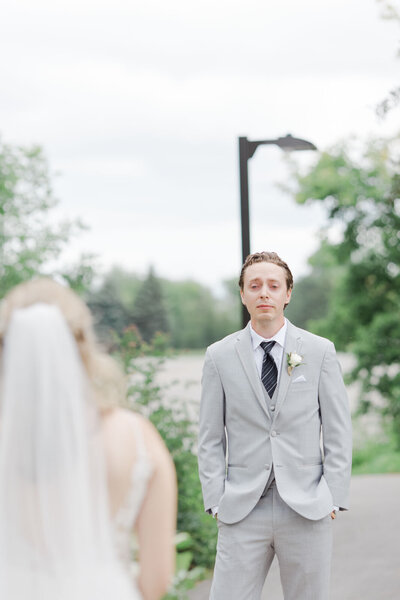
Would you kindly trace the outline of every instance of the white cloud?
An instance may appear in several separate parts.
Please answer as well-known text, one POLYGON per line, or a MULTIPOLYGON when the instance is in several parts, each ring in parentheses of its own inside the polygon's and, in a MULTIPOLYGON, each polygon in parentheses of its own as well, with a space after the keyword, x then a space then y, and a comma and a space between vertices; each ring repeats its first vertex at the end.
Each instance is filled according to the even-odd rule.
MULTIPOLYGON (((95 250, 105 265, 117 262, 139 270, 152 262, 164 276, 179 277, 190 274, 201 279, 210 277, 210 263, 214 278, 235 274, 240 260, 237 135, 247 135, 250 139, 272 138, 289 133, 312 140, 320 149, 349 134, 392 134, 397 126, 395 112, 382 123, 375 118, 374 107, 398 81, 398 62, 395 57, 398 35, 395 25, 380 20, 376 0, 286 0, 247 0, 204 0, 201 4, 180 0, 136 2, 129 0, 36 0, 6 0, 2 5, 1 55, 8 58, 1 63, 0 131, 4 140, 13 143, 42 143, 53 170, 62 173, 55 181, 56 192, 61 201, 60 214, 80 216, 92 227, 69 251, 95 250)), ((265 240, 297 266, 294 271, 304 271, 308 254, 316 247, 313 235, 323 217, 295 205, 272 187, 275 182, 286 180, 288 173, 277 148, 260 148, 250 164, 252 235, 255 245, 265 247, 265 240)))

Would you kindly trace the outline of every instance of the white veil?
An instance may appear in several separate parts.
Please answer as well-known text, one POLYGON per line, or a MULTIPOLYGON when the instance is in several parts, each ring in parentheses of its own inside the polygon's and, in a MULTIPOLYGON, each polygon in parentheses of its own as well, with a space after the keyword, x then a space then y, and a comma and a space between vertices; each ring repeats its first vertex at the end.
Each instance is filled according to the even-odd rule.
POLYGON ((1 369, 0 408, 0 582, 1 596, 8 600, 104 600, 134 598, 131 585, 115 555, 111 522, 108 509, 106 480, 97 410, 91 399, 89 387, 75 340, 58 308, 44 303, 13 311, 5 337, 1 369))

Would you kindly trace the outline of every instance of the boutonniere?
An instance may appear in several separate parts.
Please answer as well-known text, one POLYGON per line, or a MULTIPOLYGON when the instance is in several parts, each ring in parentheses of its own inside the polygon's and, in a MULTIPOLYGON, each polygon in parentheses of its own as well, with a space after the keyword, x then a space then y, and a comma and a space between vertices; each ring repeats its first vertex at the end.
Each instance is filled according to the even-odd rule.
POLYGON ((300 355, 294 352, 289 352, 291 353, 287 353, 287 358, 288 372, 289 376, 291 375, 294 368, 303 364, 303 356, 300 355))

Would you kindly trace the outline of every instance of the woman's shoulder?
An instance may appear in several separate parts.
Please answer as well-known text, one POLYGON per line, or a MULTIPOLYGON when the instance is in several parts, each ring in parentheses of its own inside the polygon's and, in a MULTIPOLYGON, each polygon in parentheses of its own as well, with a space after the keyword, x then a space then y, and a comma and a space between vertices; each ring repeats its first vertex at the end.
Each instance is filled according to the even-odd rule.
POLYGON ((139 434, 141 434, 145 437, 157 437, 161 439, 156 429, 148 419, 138 413, 128 409, 118 407, 111 410, 103 417, 106 426, 122 433, 135 434, 139 429, 139 434))
POLYGON ((157 463, 169 454, 164 442, 154 425, 148 419, 136 412, 122 408, 115 408, 103 417, 104 427, 111 433, 119 438, 124 444, 127 451, 130 446, 133 450, 137 447, 138 441, 142 440, 146 450, 153 461, 157 463))

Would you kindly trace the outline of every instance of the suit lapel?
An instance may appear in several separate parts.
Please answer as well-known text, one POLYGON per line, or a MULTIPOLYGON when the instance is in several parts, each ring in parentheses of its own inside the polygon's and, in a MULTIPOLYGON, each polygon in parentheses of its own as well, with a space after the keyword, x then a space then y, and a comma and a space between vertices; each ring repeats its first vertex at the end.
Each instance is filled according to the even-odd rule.
POLYGON ((250 330, 250 324, 248 324, 244 330, 240 331, 236 343, 236 349, 245 372, 257 399, 266 415, 270 418, 265 399, 261 380, 257 371, 254 356, 254 351, 252 346, 250 330))
POLYGON ((293 352, 300 353, 301 345, 302 341, 300 331, 288 321, 287 331, 285 340, 284 351, 282 361, 282 366, 278 385, 276 405, 275 418, 279 412, 286 397, 289 386, 291 380, 291 376, 289 376, 287 366, 287 354, 293 352))

